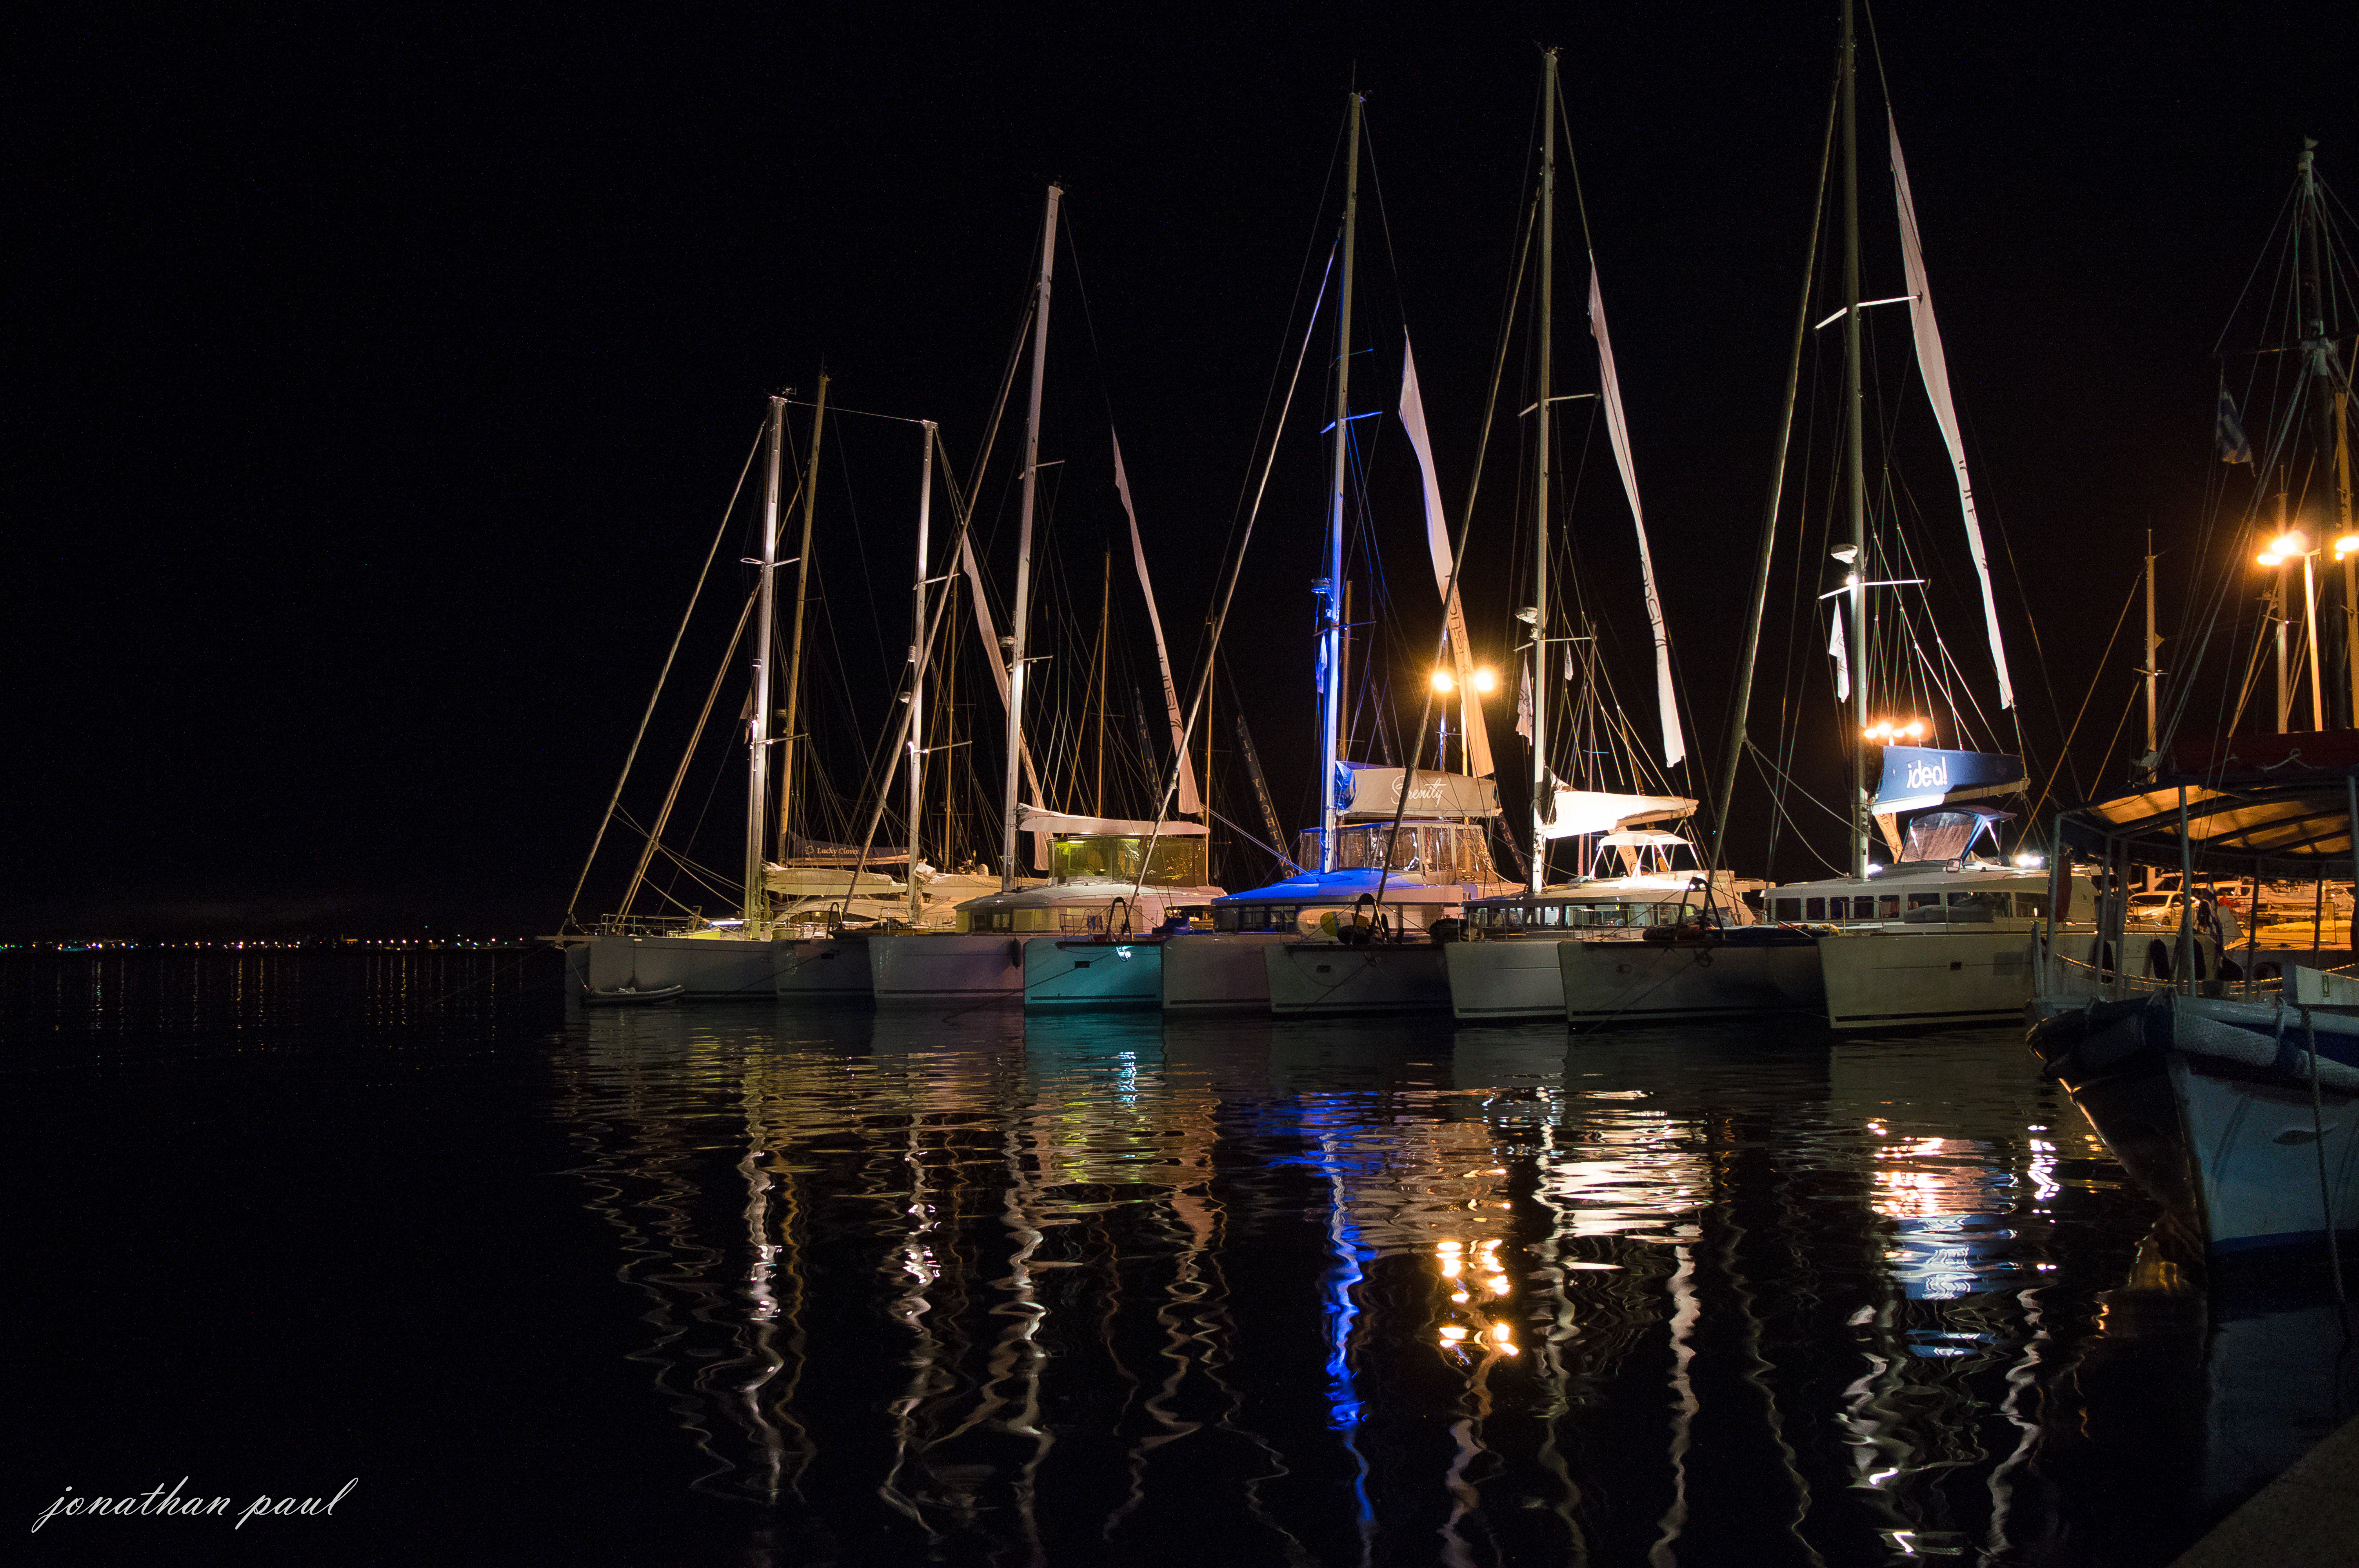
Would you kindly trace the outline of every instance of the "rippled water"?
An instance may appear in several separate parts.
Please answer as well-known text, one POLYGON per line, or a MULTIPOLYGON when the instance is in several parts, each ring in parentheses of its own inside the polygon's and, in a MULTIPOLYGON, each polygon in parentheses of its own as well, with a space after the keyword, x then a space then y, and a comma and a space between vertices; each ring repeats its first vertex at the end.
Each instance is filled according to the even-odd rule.
POLYGON ((2347 1412, 2351 1359, 2313 1303, 2212 1303, 2147 1235, 2156 1214, 2008 1031, 1869 1042, 1694 1029, 1572 1037, 1560 1028, 1452 1030, 1443 1022, 1292 1024, 665 1008, 566 1014, 549 968, 495 955, 266 955, 233 961, 137 954, 0 964, 13 1130, 38 1263, 32 1450, 8 1485, 28 1518, 69 1486, 97 1494, 194 1476, 223 1491, 361 1484, 333 1519, 288 1521, 274 1538, 179 1519, 55 1519, 35 1539, 62 1561, 222 1560, 782 1563, 2160 1563, 2347 1412))

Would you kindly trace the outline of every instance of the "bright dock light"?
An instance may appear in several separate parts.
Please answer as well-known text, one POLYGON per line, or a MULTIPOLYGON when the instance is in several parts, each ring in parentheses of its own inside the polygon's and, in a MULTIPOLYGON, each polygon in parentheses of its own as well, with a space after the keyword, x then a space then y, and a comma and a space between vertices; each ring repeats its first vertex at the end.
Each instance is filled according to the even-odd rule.
POLYGON ((1447 668, 1436 668, 1431 675, 1430 683, 1432 690, 1438 693, 1447 693, 1455 688, 1455 679, 1447 668))
POLYGON ((1473 673, 1473 683, 1474 689, 1479 693, 1487 694, 1495 690, 1497 685, 1497 676, 1495 670, 1487 666, 1482 666, 1473 673))

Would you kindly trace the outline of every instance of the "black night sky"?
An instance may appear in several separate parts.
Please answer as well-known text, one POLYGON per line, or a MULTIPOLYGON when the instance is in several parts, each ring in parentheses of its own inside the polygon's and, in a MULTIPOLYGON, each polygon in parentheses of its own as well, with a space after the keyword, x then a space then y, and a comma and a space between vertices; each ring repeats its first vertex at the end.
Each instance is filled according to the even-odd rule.
MULTIPOLYGON (((13 79, 9 694, 14 708, 5 934, 21 937, 551 931, 771 390, 810 392, 824 362, 842 406, 936 419, 964 478, 1016 328, 1049 178, 1068 189, 1043 457, 1066 459, 1045 548, 1060 561, 1049 613, 1093 622, 1101 552, 1120 524, 1103 457, 1112 411, 1179 655, 1194 650, 1307 261, 1333 228, 1331 179, 1346 87, 1365 88, 1372 164, 1354 407, 1384 410, 1370 503, 1398 614, 1397 692, 1424 661, 1435 612, 1407 450, 1391 421, 1404 319, 1414 339, 1450 505, 1462 498, 1528 179, 1542 42, 1560 47, 1569 124, 1699 759, 1715 763, 1801 274, 1836 27, 1832 1, 1759 6, 1369 8, 1287 13, 1014 8, 63 8, 18 29, 13 79)), ((2144 529, 2191 530, 2212 475, 2213 346, 2312 135, 2328 181, 2359 191, 2347 5, 1886 6, 1874 16, 1992 540, 2037 778, 2052 761, 2138 568, 2144 529)), ((832 422, 819 517, 834 788, 852 793, 904 642, 916 443, 904 426, 832 422)), ((1310 608, 1323 462, 1300 409, 1282 450, 1224 653, 1284 812, 1310 801, 1310 608)), ((1571 514, 1625 702, 1652 710, 1627 524, 1600 432, 1571 514)), ((1517 452, 1495 438, 1466 574, 1478 634, 1500 635, 1517 452)), ((1861 88, 1869 295, 1900 293, 1873 52, 1861 88)), ((691 708, 711 678, 754 551, 739 529, 669 700, 691 708)), ((1566 386, 1592 387, 1577 206, 1560 229, 1558 359, 1566 386)), ((1013 572, 1012 449, 1003 444, 975 514, 1001 594, 1013 572)), ((2126 637, 2105 669, 2079 761, 2092 787, 2136 657, 2126 637)), ((1897 311, 1877 337, 1886 401, 1930 439, 1897 311)), ((1938 460, 1913 481, 1945 557, 1962 571, 1954 497, 1938 460)), ((709 768, 692 781, 723 866, 743 784, 709 768)), ((636 789, 660 791, 688 719, 658 721, 636 789)), ((1833 757, 1838 722, 1817 675, 1799 717, 1833 757)), ((1768 818, 1741 805, 1733 859, 1754 872, 1768 818)), ((1987 672, 1975 618, 1947 627, 1969 676, 1987 672)), ((1765 650, 1767 725, 1788 650, 1765 650)))

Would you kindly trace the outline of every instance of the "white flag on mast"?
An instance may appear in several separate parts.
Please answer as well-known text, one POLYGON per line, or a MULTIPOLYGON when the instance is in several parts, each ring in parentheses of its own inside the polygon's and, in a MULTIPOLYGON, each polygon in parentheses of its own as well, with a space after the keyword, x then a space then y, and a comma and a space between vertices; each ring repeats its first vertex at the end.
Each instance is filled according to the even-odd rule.
POLYGON ((1669 658, 1668 633, 1658 594, 1632 457, 1625 413, 1603 305, 1598 271, 1593 256, 1589 305, 1592 330, 1599 348, 1602 384, 1610 440, 1625 489, 1636 531, 1646 604, 1656 653, 1658 701, 1666 767, 1678 764, 1685 756, 1683 732, 1678 715, 1669 658))
POLYGON ((1115 485, 1129 523, 1136 568, 1146 601, 1156 648, 1171 733, 1179 765, 1177 788, 1180 813, 1190 816, 1200 815, 1201 807, 1186 742, 1186 733, 1139 531, 1119 447, 1118 435, 1113 440, 1115 485))
POLYGON ((1474 685, 1474 667, 1461 598, 1451 581, 1452 556, 1412 352, 1405 334, 1403 376, 1399 409, 1403 428, 1419 464, 1422 478, 1428 540, 1439 591, 1445 595, 1444 613, 1462 715, 1461 728, 1470 773, 1477 777, 1490 775, 1495 768, 1478 691, 1474 685))
POLYGON ((1836 667, 1836 693, 1839 703, 1847 702, 1850 697, 1850 675, 1847 646, 1841 605, 1839 601, 1833 608, 1832 627, 1828 650, 1834 659, 1836 667))
POLYGON ((1895 122, 1887 112, 1891 162, 1897 195, 1906 281, 1911 301, 1911 318, 1919 365, 1938 423, 1953 463, 1971 555, 1977 573, 2003 709, 2015 706, 1989 569, 1946 368, 1945 356, 1932 306, 1910 189, 1895 122))

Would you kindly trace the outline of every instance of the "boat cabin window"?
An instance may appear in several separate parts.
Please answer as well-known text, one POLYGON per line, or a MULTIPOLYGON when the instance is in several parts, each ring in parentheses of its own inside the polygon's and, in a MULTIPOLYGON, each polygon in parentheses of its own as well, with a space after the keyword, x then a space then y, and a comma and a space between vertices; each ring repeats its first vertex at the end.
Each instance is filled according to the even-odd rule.
POLYGON ((1143 882, 1148 886, 1205 886, 1208 873, 1206 840, 1201 837, 1158 837, 1150 857, 1147 852, 1147 840, 1145 837, 1089 835, 1056 838, 1051 845, 1051 871, 1060 880, 1100 878, 1143 882), (1140 876, 1142 859, 1146 861, 1144 877, 1140 876))
MULTIPOLYGON (((1843 897, 1837 897, 1829 900, 1828 918, 1836 921, 1845 921, 1852 918, 1850 899, 1843 897)), ((1870 901, 1862 900, 1864 903, 1870 901)))
POLYGON ((1826 900, 1822 897, 1813 897, 1805 900, 1805 918, 1811 921, 1820 921, 1826 918, 1826 900))
POLYGON ((2045 892, 2018 892, 2013 895, 2015 914, 2019 917, 2045 917, 2048 912, 2049 897, 2045 892))
POLYGON ((1215 905, 1212 912, 1214 929, 1226 932, 1291 931, 1295 929, 1299 906, 1291 904, 1215 905))
MULTIPOLYGON (((1338 828, 1334 869, 1376 869, 1385 865, 1386 844, 1392 844, 1389 870, 1410 873, 1426 881, 1495 881, 1499 880, 1489 849, 1487 830, 1483 825, 1443 822, 1406 823, 1401 825, 1396 843, 1390 822, 1347 825, 1338 828)), ((1299 865, 1319 865, 1320 834, 1315 828, 1299 835, 1294 859, 1299 865)))
POLYGON ((1800 899, 1794 897, 1781 897, 1774 900, 1774 918, 1783 922, 1796 921, 1802 918, 1800 899))
POLYGON ((1943 902, 1940 892, 1912 892, 1908 895, 1908 906, 1910 910, 1938 906, 1943 902))
POLYGON ((1003 908, 956 912, 955 929, 960 932, 1009 931, 1015 929, 1014 919, 1016 911, 1003 908))
POLYGON ((1878 918, 1890 920, 1901 918, 1901 900, 1898 894, 1878 895, 1877 903, 1878 918))

